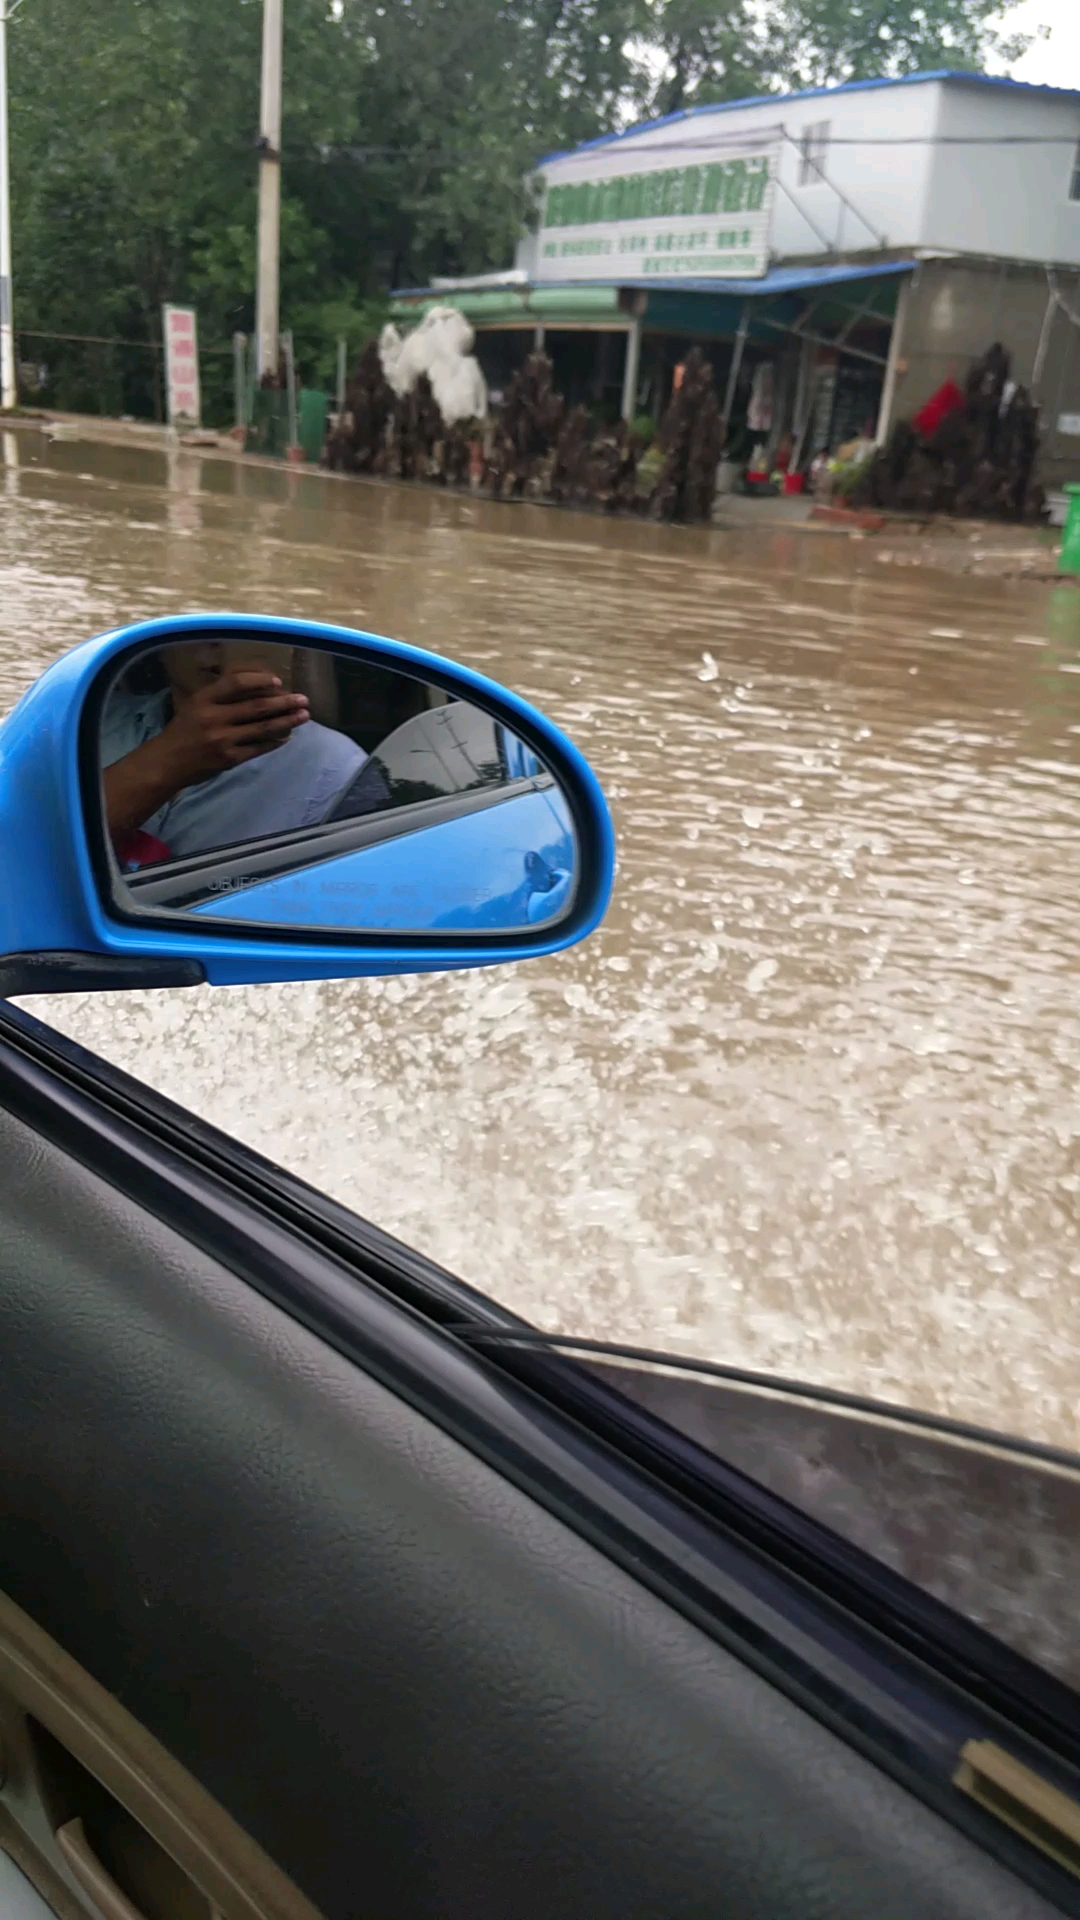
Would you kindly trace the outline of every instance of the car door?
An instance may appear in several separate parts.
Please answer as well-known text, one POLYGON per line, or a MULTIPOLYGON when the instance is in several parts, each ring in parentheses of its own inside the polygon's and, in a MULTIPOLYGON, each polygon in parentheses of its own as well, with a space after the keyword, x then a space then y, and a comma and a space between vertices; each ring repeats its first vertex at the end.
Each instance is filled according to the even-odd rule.
MULTIPOLYGON (((837 1920, 873 1915, 1018 1920, 1077 1911, 1076 1695, 581 1364, 420 1256, 9 1004, 0 1011, 0 1721, 0 1894, 13 1912, 95 1920, 464 1915, 837 1920)), ((261 926, 206 930, 123 917, 103 859, 97 767, 84 751, 96 680, 124 642, 112 638, 76 669, 64 666, 0 745, 0 794, 9 830, 71 843, 67 868, 27 876, 5 972, 8 992, 178 973, 274 978, 305 965, 325 973, 469 963, 568 943, 603 910, 611 876, 600 801, 542 717, 505 705, 561 781, 575 826, 579 889, 559 926, 424 947, 413 929, 332 947, 318 929, 272 949, 261 926), (60 926, 97 945, 59 947, 60 926)), ((495 713, 498 690, 474 688, 495 713)))

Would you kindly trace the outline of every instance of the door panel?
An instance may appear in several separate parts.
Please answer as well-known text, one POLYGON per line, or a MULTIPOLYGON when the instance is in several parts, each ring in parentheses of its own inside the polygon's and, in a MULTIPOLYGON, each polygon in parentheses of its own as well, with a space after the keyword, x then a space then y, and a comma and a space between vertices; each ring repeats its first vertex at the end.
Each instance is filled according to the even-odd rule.
MULTIPOLYGON (((129 1905, 141 1920, 320 1920, 316 1910, 195 1781, 124 1708, 52 1641, 30 1617, 0 1592, 0 1868, 6 1851, 62 1920, 120 1920, 129 1905)), ((6 1913, 0 1879, 0 1913, 6 1913)))
POLYGON ((5 1168, 0 1311, 0 1588, 129 1711, 332 1920, 364 1915, 653 1920, 865 1920, 1042 1920, 1056 1910, 463 1444, 210 1257, 11 1115, 0 1113, 0 1157, 5 1168))

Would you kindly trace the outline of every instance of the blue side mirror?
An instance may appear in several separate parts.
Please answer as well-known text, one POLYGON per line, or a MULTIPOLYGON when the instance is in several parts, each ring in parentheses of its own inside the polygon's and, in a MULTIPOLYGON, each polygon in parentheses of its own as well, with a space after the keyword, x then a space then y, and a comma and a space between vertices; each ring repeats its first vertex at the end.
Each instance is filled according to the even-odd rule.
POLYGON ((51 666, 0 727, 0 994, 210 982, 230 984, 441 970, 550 954, 583 939, 603 917, 611 891, 614 853, 610 816, 595 776, 572 744, 536 709, 477 673, 403 643, 306 622, 222 614, 147 622, 84 643, 51 666))

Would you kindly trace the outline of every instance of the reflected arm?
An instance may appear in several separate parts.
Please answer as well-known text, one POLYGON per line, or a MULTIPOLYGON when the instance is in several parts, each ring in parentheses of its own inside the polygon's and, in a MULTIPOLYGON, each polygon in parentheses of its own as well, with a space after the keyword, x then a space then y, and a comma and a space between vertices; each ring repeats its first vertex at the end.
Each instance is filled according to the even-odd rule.
POLYGON ((183 786, 183 778, 172 764, 172 757, 163 747, 164 736, 159 736, 130 752, 103 771, 103 783, 106 820, 111 837, 139 828, 183 786))

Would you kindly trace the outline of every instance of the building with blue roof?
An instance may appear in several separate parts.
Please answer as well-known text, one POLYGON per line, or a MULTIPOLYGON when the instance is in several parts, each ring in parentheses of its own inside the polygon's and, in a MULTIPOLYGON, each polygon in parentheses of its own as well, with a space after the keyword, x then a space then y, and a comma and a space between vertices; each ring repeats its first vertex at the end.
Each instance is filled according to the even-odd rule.
POLYGON ((479 358, 496 390, 536 344, 553 354, 560 390, 610 414, 659 416, 690 342, 701 342, 713 361, 733 441, 791 434, 803 461, 864 431, 883 441, 896 419, 913 413, 941 383, 999 339, 1012 355, 1014 377, 1034 391, 1043 411, 1043 478, 1080 477, 1080 93, 971 73, 937 72, 690 109, 542 158, 535 177, 539 224, 520 243, 513 269, 395 295, 398 318, 409 320, 434 302, 459 304, 476 326, 479 358))

